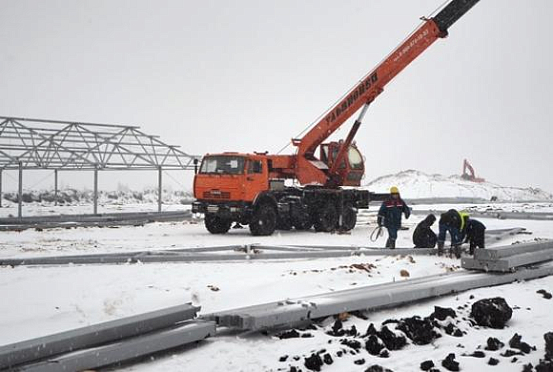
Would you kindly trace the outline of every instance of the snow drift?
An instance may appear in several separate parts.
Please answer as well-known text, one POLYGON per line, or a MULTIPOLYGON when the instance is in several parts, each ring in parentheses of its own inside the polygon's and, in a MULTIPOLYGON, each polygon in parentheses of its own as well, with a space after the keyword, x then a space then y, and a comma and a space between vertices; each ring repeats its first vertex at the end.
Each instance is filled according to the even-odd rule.
POLYGON ((478 183, 465 180, 458 176, 445 176, 438 174, 428 174, 414 170, 407 170, 395 174, 387 175, 377 178, 366 185, 369 190, 376 192, 388 192, 390 186, 394 185, 399 187, 402 197, 406 199, 460 198, 471 199, 480 199, 488 201, 495 197, 498 201, 511 202, 553 201, 553 195, 538 188, 527 187, 529 188, 505 187, 490 182, 478 183))

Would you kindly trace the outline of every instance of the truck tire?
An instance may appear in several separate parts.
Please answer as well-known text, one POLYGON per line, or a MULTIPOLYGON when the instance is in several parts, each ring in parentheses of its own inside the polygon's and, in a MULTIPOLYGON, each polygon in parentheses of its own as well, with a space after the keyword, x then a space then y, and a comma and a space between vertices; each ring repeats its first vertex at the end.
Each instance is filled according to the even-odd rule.
POLYGON ((357 213, 356 211, 351 204, 346 204, 343 209, 342 218, 342 225, 341 227, 343 231, 349 231, 355 228, 357 220, 357 213))
POLYGON ((338 212, 336 206, 333 202, 326 202, 321 208, 316 211, 315 220, 314 226, 316 231, 321 232, 329 232, 335 230, 337 226, 339 217, 338 212))
POLYGON ((232 221, 222 218, 216 215, 206 214, 204 218, 204 222, 205 226, 210 233, 215 234, 224 234, 228 232, 230 228, 232 221))
POLYGON ((277 223, 277 213, 274 207, 268 203, 264 203, 259 205, 254 212, 251 220, 249 226, 251 234, 255 236, 266 236, 270 235, 275 231, 277 223))

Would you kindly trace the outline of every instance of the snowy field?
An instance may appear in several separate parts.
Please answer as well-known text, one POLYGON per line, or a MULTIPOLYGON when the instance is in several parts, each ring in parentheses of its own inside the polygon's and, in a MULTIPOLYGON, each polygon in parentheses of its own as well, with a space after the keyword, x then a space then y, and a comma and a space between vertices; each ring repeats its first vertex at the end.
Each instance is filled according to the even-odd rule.
MULTIPOLYGON (((109 265, 79 265, 32 267, 0 267, 0 294, 4 300, 0 304, 0 345, 188 302, 202 306, 201 314, 261 303, 405 279, 399 272, 404 269, 413 278, 459 269, 459 260, 433 256, 397 257, 361 257, 262 262, 176 263, 109 265), (367 271, 351 266, 353 264, 370 264, 375 266, 367 271)), ((522 371, 522 365, 530 362, 535 365, 543 355, 543 333, 553 330, 553 300, 547 300, 535 292, 539 289, 553 290, 553 277, 529 282, 476 290, 404 307, 369 314, 369 320, 364 320, 353 316, 344 322, 344 329, 354 324, 363 333, 372 321, 378 328, 385 319, 429 315, 435 305, 456 308, 483 298, 501 296, 515 309, 508 327, 501 330, 471 327, 463 320, 458 326, 469 333, 461 338, 446 335, 425 346, 409 345, 400 351, 392 351, 389 358, 372 357, 363 348, 358 355, 348 354, 338 359, 337 352, 345 348, 336 337, 327 335, 324 327, 311 331, 314 337, 281 340, 274 336, 257 334, 225 335, 207 340, 196 347, 146 363, 123 367, 129 371, 171 371, 175 370, 206 371, 289 371, 293 365, 306 372, 303 361, 311 352, 325 349, 333 356, 334 364, 322 366, 322 371, 363 371, 373 364, 379 364, 396 372, 419 370, 419 363, 430 358, 437 364, 450 353, 455 353, 463 371, 491 370, 522 371), (507 347, 497 352, 486 352, 486 358, 461 357, 461 353, 471 353, 491 335, 506 343, 516 331, 523 336, 523 340, 537 347, 537 351, 521 356, 512 364, 510 358, 499 356, 507 347), (491 355, 501 361, 496 367, 486 364, 491 355), (354 364, 359 358, 366 360, 363 365, 354 364), (285 362, 278 362, 284 354, 289 356, 285 362)), ((234 229, 224 236, 209 235, 201 222, 174 222, 149 224, 141 227, 56 229, 40 231, 2 232, 0 243, 0 258, 131 251, 257 243, 343 245, 383 247, 385 236, 373 243, 368 239, 376 220, 373 209, 371 213, 363 213, 355 230, 350 234, 339 234, 307 232, 279 232, 269 237, 251 237, 248 229, 234 229)), ((489 229, 524 227, 533 234, 512 236, 499 244, 553 237, 553 221, 537 221, 482 219, 489 229)), ((411 247, 411 232, 423 216, 413 216, 404 223, 411 231, 401 231, 397 247, 411 247)), ((551 211, 551 203, 523 204, 510 203, 511 210, 551 211)), ((87 212, 88 206, 52 209, 67 214, 87 212)), ((143 206, 120 206, 125 210, 149 210, 143 206)), ((416 208, 445 209, 441 204, 416 208)), ((183 205, 173 205, 166 208, 183 209, 183 205)))

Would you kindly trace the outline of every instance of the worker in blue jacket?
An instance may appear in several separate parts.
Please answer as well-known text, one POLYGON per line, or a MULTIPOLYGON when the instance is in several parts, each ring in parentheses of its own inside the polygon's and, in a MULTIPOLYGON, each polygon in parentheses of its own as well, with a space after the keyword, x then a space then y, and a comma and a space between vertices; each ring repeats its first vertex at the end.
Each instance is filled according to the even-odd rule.
POLYGON ((466 231, 466 224, 469 218, 469 214, 463 211, 460 212, 454 209, 451 209, 441 215, 439 222, 438 247, 438 253, 439 255, 443 254, 446 236, 449 231, 451 238, 451 253, 454 253, 457 258, 460 258, 461 254, 461 246, 465 237, 466 231))
POLYGON ((410 210, 406 203, 400 198, 399 190, 396 186, 390 187, 390 197, 383 202, 378 213, 377 225, 386 227, 389 236, 386 243, 386 248, 395 249, 397 237, 397 231, 401 228, 402 214, 404 214, 406 219, 408 219, 410 215, 410 210))

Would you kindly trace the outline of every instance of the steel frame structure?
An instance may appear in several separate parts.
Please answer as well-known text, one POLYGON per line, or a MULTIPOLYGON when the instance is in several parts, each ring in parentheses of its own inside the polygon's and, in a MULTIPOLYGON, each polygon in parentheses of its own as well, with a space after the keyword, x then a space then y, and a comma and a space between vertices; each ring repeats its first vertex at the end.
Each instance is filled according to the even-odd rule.
POLYGON ((157 170, 159 194, 158 201, 158 210, 161 211, 162 170, 195 170, 200 157, 188 154, 178 149, 179 146, 170 145, 160 140, 158 136, 146 134, 136 126, 22 118, 0 116, 0 207, 2 198, 2 172, 6 170, 19 170, 18 202, 19 200, 18 217, 22 217, 23 170, 54 170, 55 197, 57 201, 58 185, 58 171, 67 171, 88 170, 94 172, 94 214, 97 214, 98 170, 157 170))

